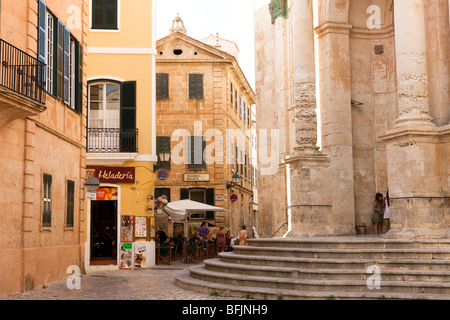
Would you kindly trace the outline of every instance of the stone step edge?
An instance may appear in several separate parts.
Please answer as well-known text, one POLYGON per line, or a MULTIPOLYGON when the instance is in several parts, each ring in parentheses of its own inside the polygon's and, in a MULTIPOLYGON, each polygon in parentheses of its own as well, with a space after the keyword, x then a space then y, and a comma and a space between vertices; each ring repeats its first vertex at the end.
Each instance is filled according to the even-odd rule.
POLYGON ((399 263, 412 264, 416 263, 433 264, 448 264, 450 268, 450 260, 436 259, 352 259, 348 258, 344 259, 316 258, 303 258, 289 257, 275 256, 253 255, 249 255, 237 254, 233 252, 223 252, 219 253, 219 257, 229 258, 231 257, 236 259, 253 260, 279 261, 300 262, 330 263, 370 263, 375 264, 380 263, 387 264, 392 263, 394 264, 399 263))
POLYGON ((319 299, 348 299, 352 300, 373 299, 402 300, 450 300, 450 295, 430 294, 413 294, 381 292, 335 292, 303 291, 280 289, 276 289, 257 287, 252 287, 228 285, 191 278, 189 274, 185 274, 176 277, 175 281, 178 286, 191 291, 206 293, 216 293, 220 296, 229 297, 242 297, 248 294, 255 294, 263 296, 272 295, 275 297, 286 297, 289 299, 295 298, 302 299, 312 298, 319 299), (217 290, 222 291, 217 293, 217 290))
MULTIPOLYGON (((207 270, 204 266, 204 264, 199 264, 189 268, 189 272, 199 275, 232 280, 240 280, 275 283, 292 283, 310 285, 339 286, 356 285, 366 286, 367 284, 366 280, 321 280, 299 279, 275 277, 257 276, 223 273, 207 270)), ((403 287, 421 287, 444 288, 450 288, 450 282, 436 282, 414 281, 382 281, 382 286, 403 287)))
POLYGON ((303 248, 281 247, 263 247, 251 246, 245 245, 247 246, 236 246, 234 250, 253 251, 258 250, 256 251, 287 252, 324 253, 431 253, 446 254, 450 254, 450 249, 438 249, 434 248, 422 249, 418 248, 404 249, 392 249, 380 248, 376 249, 352 248, 303 248))
MULTIPOLYGON (((361 269, 340 269, 306 268, 285 267, 269 266, 248 265, 232 263, 220 261, 220 259, 209 259, 202 262, 206 265, 210 265, 215 267, 219 267, 235 269, 243 269, 249 271, 257 270, 260 271, 279 272, 290 273, 294 272, 305 273, 327 273, 332 274, 336 273, 359 274, 363 273, 367 275, 367 270, 361 269)), ((398 275, 421 275, 425 276, 429 275, 434 276, 450 276, 450 271, 442 270, 406 270, 398 269, 400 270, 388 269, 380 268, 383 274, 398 275)))
POLYGON ((422 244, 420 243, 429 244, 450 244, 450 239, 444 239, 446 238, 438 239, 393 239, 371 236, 358 238, 356 237, 351 238, 341 237, 322 237, 300 238, 254 238, 248 239, 249 243, 267 242, 278 243, 309 243, 307 244, 316 243, 330 243, 334 244, 338 243, 347 244, 364 244, 368 243, 385 244, 393 243, 394 244, 408 244, 415 243, 422 244))

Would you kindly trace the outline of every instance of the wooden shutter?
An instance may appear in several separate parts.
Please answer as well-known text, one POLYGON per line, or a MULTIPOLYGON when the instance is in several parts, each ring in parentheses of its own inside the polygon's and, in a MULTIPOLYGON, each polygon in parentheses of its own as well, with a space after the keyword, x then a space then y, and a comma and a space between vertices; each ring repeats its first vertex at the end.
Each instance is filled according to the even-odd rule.
POLYGON ((120 123, 121 127, 120 138, 120 148, 121 152, 137 152, 136 125, 136 91, 137 85, 136 81, 131 81, 127 82, 123 82, 121 85, 120 100, 120 123))
POLYGON ((46 27, 47 21, 46 12, 47 12, 46 8, 47 8, 45 3, 41 0, 39 1, 38 18, 38 60, 44 63, 46 62, 46 31, 47 31, 46 27))
POLYGON ((78 41, 75 46, 76 50, 76 58, 75 56, 76 63, 76 67, 75 84, 76 88, 75 99, 75 110, 80 113, 84 112, 83 111, 83 57, 84 59, 82 46, 78 41))
MULTIPOLYGON (((206 189, 206 204, 210 205, 215 206, 215 189, 213 188, 208 188, 210 189, 206 189)), ((206 214, 206 219, 209 220, 214 220, 215 218, 214 211, 207 211, 206 214)))
POLYGON ((63 91, 64 101, 68 106, 70 103, 70 47, 71 49, 70 42, 70 31, 65 26, 64 29, 64 43, 63 47, 64 51, 64 60, 63 58, 64 64, 63 70, 64 72, 64 89, 63 91))
POLYGON ((57 31, 56 29, 57 37, 57 41, 55 45, 57 49, 57 58, 56 73, 57 75, 55 83, 56 83, 56 89, 54 92, 59 99, 63 99, 64 93, 64 36, 64 26, 58 18, 57 25, 57 31))
POLYGON ((66 227, 73 227, 74 225, 74 206, 75 202, 74 198, 75 192, 75 185, 74 181, 67 180, 67 202, 66 223, 66 227))
POLYGON ((203 74, 189 74, 189 98, 192 99, 202 99, 204 98, 203 89, 203 74))
POLYGON ((51 222, 52 200, 52 176, 44 173, 43 178, 43 197, 42 226, 45 227, 49 227, 51 226, 51 222))
POLYGON ((171 200, 171 189, 169 188, 155 188, 155 199, 156 199, 161 196, 164 195, 166 196, 168 201, 170 202, 171 200))
POLYGON ((169 74, 158 73, 157 75, 156 73, 156 98, 159 99, 168 99, 169 97, 169 74))
POLYGON ((92 0, 92 29, 113 29, 117 30, 118 28, 117 18, 118 12, 118 5, 117 0, 92 0))
POLYGON ((185 189, 183 188, 181 189, 180 190, 180 200, 190 199, 189 198, 189 189, 185 189))

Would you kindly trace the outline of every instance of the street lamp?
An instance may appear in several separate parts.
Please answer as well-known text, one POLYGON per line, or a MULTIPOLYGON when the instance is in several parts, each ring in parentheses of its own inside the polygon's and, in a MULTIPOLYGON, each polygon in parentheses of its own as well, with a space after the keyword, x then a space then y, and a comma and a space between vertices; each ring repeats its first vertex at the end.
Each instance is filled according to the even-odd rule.
POLYGON ((241 178, 239 174, 237 173, 235 173, 232 177, 232 179, 231 184, 227 179, 227 189, 231 189, 233 186, 234 185, 239 185, 240 183, 240 178, 241 178))
MULTIPOLYGON (((164 167, 164 163, 169 163, 170 163, 170 159, 171 155, 170 149, 165 145, 163 145, 163 147, 159 149, 158 153, 157 151, 158 163, 153 165, 153 171, 155 172, 159 169, 157 168, 162 168, 164 167)), ((169 164, 169 168, 170 168, 170 164, 169 164)))
POLYGON ((232 178, 232 182, 235 184, 239 184, 240 180, 240 175, 237 173, 235 173, 232 178))
POLYGON ((165 145, 159 150, 158 154, 159 160, 162 162, 166 162, 170 161, 170 155, 171 157, 170 149, 165 145))

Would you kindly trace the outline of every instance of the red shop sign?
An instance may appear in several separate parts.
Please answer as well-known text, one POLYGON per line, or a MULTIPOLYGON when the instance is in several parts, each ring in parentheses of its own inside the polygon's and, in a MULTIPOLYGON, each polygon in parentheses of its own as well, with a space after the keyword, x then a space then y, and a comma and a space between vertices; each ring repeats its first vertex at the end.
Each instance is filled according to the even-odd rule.
POLYGON ((87 178, 93 176, 99 179, 101 183, 128 183, 135 184, 135 167, 97 167, 87 166, 87 178))

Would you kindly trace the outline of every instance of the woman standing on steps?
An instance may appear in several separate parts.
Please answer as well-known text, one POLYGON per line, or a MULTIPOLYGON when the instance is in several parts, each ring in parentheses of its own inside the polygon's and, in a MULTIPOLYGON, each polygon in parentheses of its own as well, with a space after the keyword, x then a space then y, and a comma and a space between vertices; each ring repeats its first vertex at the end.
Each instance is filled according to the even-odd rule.
POLYGON ((386 196, 384 199, 385 208, 384 209, 384 220, 386 232, 388 232, 390 229, 390 207, 389 196, 389 192, 388 190, 386 196))
POLYGON ((239 245, 247 245, 247 233, 246 226, 244 225, 241 227, 242 229, 239 234, 239 245))
POLYGON ((383 217, 384 206, 385 206, 383 199, 383 195, 381 193, 377 193, 375 199, 373 206, 372 222, 374 223, 374 230, 376 235, 381 235, 382 224, 384 220, 383 217))

